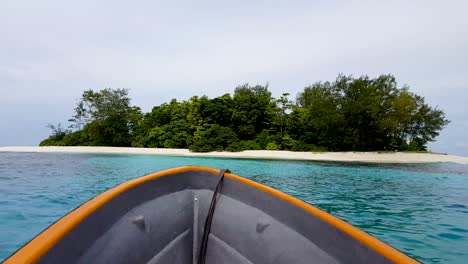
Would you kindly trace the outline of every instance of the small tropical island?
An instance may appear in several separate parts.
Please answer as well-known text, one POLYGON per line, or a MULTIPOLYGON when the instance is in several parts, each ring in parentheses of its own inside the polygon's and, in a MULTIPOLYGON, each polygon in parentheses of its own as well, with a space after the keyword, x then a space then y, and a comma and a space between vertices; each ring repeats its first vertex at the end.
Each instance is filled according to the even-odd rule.
POLYGON ((448 122, 443 111, 426 103, 423 97, 410 92, 408 87, 398 87, 395 78, 390 75, 382 75, 374 79, 364 76, 357 78, 341 75, 333 82, 318 82, 305 88, 297 94, 295 102, 288 99, 289 94, 285 93, 279 98, 274 98, 266 85, 250 86, 246 84, 235 88, 233 95, 227 94, 211 99, 205 96, 194 96, 186 101, 173 100, 154 107, 150 113, 142 113, 140 107, 131 105, 127 89, 106 89, 98 91, 88 90, 84 91, 74 110, 75 114, 69 121, 70 125, 67 129, 57 126, 49 125, 52 130, 52 135, 41 142, 39 146, 102 146, 164 148, 186 148, 195 152, 256 150, 327 151, 426 151, 426 144, 434 139, 448 122))
MULTIPOLYGON (((407 86, 399 87, 393 75, 383 75, 373 78, 366 76, 356 77, 340 75, 332 82, 317 82, 301 90, 293 101, 288 93, 284 93, 278 98, 273 97, 267 85, 250 86, 246 84, 235 88, 233 95, 227 94, 211 99, 206 96, 194 96, 184 101, 173 100, 153 107, 151 112, 143 113, 140 107, 132 105, 127 89, 104 89, 99 91, 85 90, 74 108, 74 115, 68 120, 70 124, 66 129, 60 125, 49 125, 53 133, 40 143, 41 150, 28 148, 10 148, 11 151, 33 151, 158 154, 163 155, 256 158, 381 162, 430 162, 447 161, 468 163, 468 158, 436 154, 427 154, 427 143, 432 142, 449 122, 441 109, 428 105, 422 96, 412 93, 407 86)), ((10 149, 2 148, 4 152, 10 149)))

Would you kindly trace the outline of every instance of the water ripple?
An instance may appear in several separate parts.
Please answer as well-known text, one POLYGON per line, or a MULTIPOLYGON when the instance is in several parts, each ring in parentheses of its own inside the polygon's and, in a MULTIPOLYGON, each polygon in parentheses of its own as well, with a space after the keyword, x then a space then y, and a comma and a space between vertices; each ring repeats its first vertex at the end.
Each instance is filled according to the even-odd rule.
POLYGON ((100 193, 125 181, 157 170, 186 165, 198 165, 230 169, 235 173, 281 190, 335 215, 366 231, 409 255, 427 263, 468 263, 468 186, 468 166, 447 163, 425 164, 345 164, 330 162, 309 162, 225 159, 185 157, 164 157, 137 155, 115 155, 31 153, 0 153, 0 230, 0 261, 13 252, 61 216, 100 193))

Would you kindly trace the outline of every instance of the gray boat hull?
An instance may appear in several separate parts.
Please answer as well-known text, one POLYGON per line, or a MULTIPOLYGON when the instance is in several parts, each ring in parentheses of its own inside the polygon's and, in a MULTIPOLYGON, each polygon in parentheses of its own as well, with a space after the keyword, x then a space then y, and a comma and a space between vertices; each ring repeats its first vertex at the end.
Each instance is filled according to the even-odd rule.
MULTIPOLYGON (((125 189, 88 214, 49 248, 37 259, 37 263, 149 263, 153 264, 166 263, 196 263, 206 218, 214 189, 218 182, 217 171, 198 167, 190 167, 159 177, 155 177, 135 186, 125 189)), ((312 213, 284 194, 267 187, 262 189, 245 183, 251 181, 228 175, 223 181, 216 207, 208 242, 206 263, 384 263, 400 262, 385 255, 379 247, 374 248, 342 226, 336 226, 312 213)), ((404 260, 416 262, 387 245, 392 254, 396 254, 404 260)), ((372 239, 376 239, 360 231, 372 239)))

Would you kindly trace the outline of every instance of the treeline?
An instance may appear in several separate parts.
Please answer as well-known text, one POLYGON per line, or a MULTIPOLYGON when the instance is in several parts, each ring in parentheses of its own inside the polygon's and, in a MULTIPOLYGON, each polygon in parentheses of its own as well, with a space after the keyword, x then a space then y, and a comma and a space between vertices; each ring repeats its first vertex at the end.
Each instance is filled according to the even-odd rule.
POLYGON ((394 77, 390 75, 383 75, 373 79, 366 76, 358 78, 340 75, 334 82, 318 82, 305 88, 299 93, 294 102, 288 99, 289 94, 285 93, 279 98, 274 98, 266 86, 259 85, 255 86, 243 85, 235 88, 233 95, 227 94, 211 99, 205 96, 194 96, 186 101, 173 100, 155 107, 148 113, 142 113, 140 108, 131 105, 127 89, 105 89, 97 92, 90 90, 85 91, 75 107, 75 115, 68 121, 72 124, 68 129, 52 126, 52 135, 40 143, 41 146, 51 145, 66 146, 125 146, 159 148, 186 148, 198 152, 255 150, 259 149, 276 150, 311 151, 425 151, 427 143, 434 140, 444 126, 449 123, 443 111, 426 104, 423 97, 410 92, 407 87, 399 88, 394 77))

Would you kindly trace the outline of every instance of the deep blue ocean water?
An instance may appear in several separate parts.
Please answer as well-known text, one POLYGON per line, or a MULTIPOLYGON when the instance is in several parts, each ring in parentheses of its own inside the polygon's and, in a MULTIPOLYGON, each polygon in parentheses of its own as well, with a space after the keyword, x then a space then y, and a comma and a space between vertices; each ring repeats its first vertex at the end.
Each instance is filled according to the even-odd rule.
POLYGON ((0 153, 0 262, 60 217, 98 194, 127 180, 159 170, 186 165, 198 165, 219 168, 229 168, 234 173, 273 187, 310 203, 349 222, 421 261, 428 263, 468 263, 468 166, 448 163, 401 165, 356 164, 313 162, 203 158, 125 155, 36 153, 0 153))

